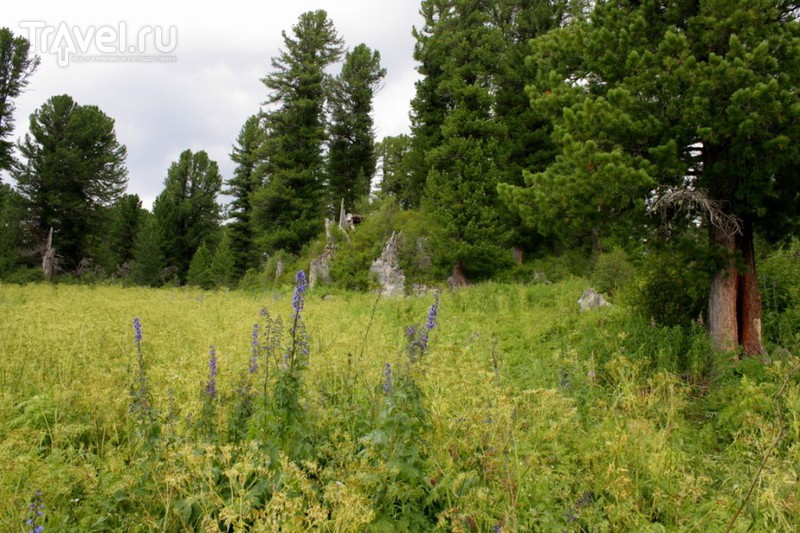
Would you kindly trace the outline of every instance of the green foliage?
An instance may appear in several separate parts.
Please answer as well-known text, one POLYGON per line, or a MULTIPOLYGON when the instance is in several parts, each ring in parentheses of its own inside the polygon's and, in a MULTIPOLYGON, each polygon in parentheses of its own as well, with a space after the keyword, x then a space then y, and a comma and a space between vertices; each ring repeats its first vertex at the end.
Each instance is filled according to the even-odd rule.
POLYGON ((205 150, 194 153, 190 150, 185 150, 180 156, 178 161, 171 164, 164 183, 165 188, 154 201, 153 214, 157 224, 162 252, 167 265, 174 268, 179 280, 186 281, 190 263, 202 243, 213 241, 219 225, 220 211, 216 198, 221 188, 222 180, 216 161, 210 160, 205 150))
POLYGON ((112 267, 116 267, 125 263, 130 263, 134 258, 134 245, 145 215, 140 198, 134 194, 125 194, 111 207, 108 235, 109 246, 112 257, 112 267))
POLYGON ((158 286, 166 281, 165 270, 166 265, 164 255, 160 246, 161 240, 158 223, 154 216, 148 213, 144 218, 134 241, 133 252, 133 263, 130 275, 131 280, 138 285, 149 286, 158 286))
POLYGON ((766 363, 755 358, 736 361, 713 350, 701 328, 655 327, 622 304, 581 314, 574 303, 587 281, 572 279, 549 285, 482 284, 441 295, 441 306, 419 327, 430 301, 414 298, 375 301, 374 295, 337 292, 330 298, 294 296, 277 290, 267 299, 271 312, 258 313, 261 298, 249 293, 53 285, 4 286, 0 298, 4 320, 0 328, 0 419, 6 468, 0 474, 0 520, 13 525, 25 522, 32 494, 40 490, 48 527, 133 531, 240 530, 493 530, 723 530, 743 503, 753 509, 734 522, 741 529, 789 531, 800 525, 794 511, 796 426, 800 385, 797 357, 776 351, 766 363), (130 316, 139 316, 144 330, 141 342, 131 342, 130 316), (211 372, 208 345, 215 345, 216 372, 211 372), (58 343, 58 354, 40 347, 58 343), (413 326, 404 340, 400 325, 413 326), (307 320, 308 338, 299 324, 307 320))
POLYGON ((190 264, 187 276, 187 284, 198 286, 204 289, 211 289, 214 285, 214 277, 212 271, 212 265, 214 257, 205 243, 202 243, 194 254, 190 264))
POLYGON ((232 239, 230 231, 225 231, 222 238, 215 251, 210 267, 210 275, 214 285, 217 287, 224 287, 231 288, 235 287, 236 282, 235 265, 235 258, 233 254, 231 243, 232 239))
POLYGON ((419 212, 401 209, 393 196, 377 201, 366 216, 365 220, 345 236, 337 233, 336 253, 331 263, 330 273, 334 286, 345 289, 364 291, 374 288, 375 281, 370 277, 370 265, 380 256, 385 245, 393 232, 397 234, 398 256, 399 267, 405 274, 407 284, 418 283, 428 283, 446 276, 446 271, 437 271, 433 264, 430 245, 430 238, 434 225, 428 217, 419 212))
POLYGON ((707 298, 711 273, 714 267, 714 261, 705 254, 701 244, 689 237, 661 249, 655 248, 644 256, 639 272, 636 288, 633 292, 634 305, 644 317, 648 317, 660 324, 671 326, 686 325, 707 315, 707 298))
POLYGON ((785 346, 797 346, 800 342, 800 288, 800 244, 794 238, 791 243, 785 247, 776 249, 761 262, 758 272, 764 309, 764 328, 765 338, 774 343, 785 346))
POLYGON ((341 73, 330 85, 330 125, 327 159, 327 185, 330 203, 337 207, 343 199, 345 207, 352 208, 358 200, 365 198, 369 195, 371 181, 375 173, 376 165, 372 111, 373 97, 387 71, 380 66, 380 52, 372 51, 363 43, 346 53, 341 73))
POLYGON ((4 276, 23 265, 19 247, 22 240, 22 213, 20 209, 21 199, 17 193, 7 184, 0 184, 0 276, 4 276))
POLYGON ((3 27, 0 30, 0 83, 0 171, 11 169, 13 160, 13 143, 5 139, 13 132, 15 104, 13 100, 21 94, 29 83, 29 78, 36 70, 40 62, 39 57, 30 54, 30 43, 27 39, 14 35, 9 28, 3 27))
POLYGON ((325 139, 324 114, 326 68, 337 61, 342 53, 342 43, 325 11, 319 10, 301 15, 291 34, 283 33, 284 48, 272 61, 273 71, 262 80, 270 92, 267 102, 275 107, 265 116, 266 136, 260 155, 264 162, 258 170, 263 185, 253 196, 253 214, 255 226, 260 233, 258 240, 263 251, 271 253, 281 248, 295 254, 321 230, 324 210, 322 146, 325 139))
POLYGON ((602 253, 596 258, 594 266, 592 270, 591 279, 594 288, 599 292, 611 295, 615 295, 631 281, 635 273, 635 269, 629 260, 628 255, 622 247, 613 247, 610 251, 602 253))
POLYGON ((105 208, 111 206, 123 193, 128 178, 125 166, 126 148, 117 142, 113 120, 96 107, 79 105, 69 95, 59 95, 51 98, 30 116, 29 132, 17 147, 25 161, 16 164, 13 173, 25 212, 24 220, 30 234, 26 236, 26 244, 33 247, 43 246, 51 227, 54 233, 53 244, 57 251, 61 268, 68 271, 76 268, 82 259, 94 257, 101 230, 105 229, 105 208))
POLYGON ((253 195, 259 184, 258 176, 256 172, 259 162, 259 151, 264 139, 264 131, 260 116, 255 115, 248 118, 240 131, 237 141, 231 154, 232 161, 237 164, 233 177, 226 182, 227 188, 224 193, 233 197, 230 203, 228 215, 232 220, 228 227, 231 250, 234 257, 234 269, 236 277, 240 277, 249 268, 257 267, 257 256, 254 252, 255 246, 255 239, 252 216, 252 207, 253 195))
POLYGON ((376 149, 381 175, 380 190, 385 195, 394 197, 402 208, 410 209, 419 204, 418 197, 420 190, 415 190, 412 183, 412 169, 410 163, 410 157, 413 146, 411 137, 403 134, 392 137, 385 137, 377 144, 376 149))

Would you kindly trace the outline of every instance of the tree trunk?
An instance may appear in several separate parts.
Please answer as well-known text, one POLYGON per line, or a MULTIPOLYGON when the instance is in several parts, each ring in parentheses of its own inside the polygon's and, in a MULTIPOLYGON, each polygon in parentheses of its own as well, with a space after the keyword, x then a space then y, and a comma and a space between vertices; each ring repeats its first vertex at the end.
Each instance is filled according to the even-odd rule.
POLYGON ((726 351, 733 351, 741 344, 746 355, 754 355, 763 353, 761 330, 762 307, 756 272, 752 227, 749 223, 743 223, 742 235, 729 235, 724 231, 715 227, 711 228, 712 242, 728 252, 725 265, 712 278, 709 299, 709 328, 711 337, 717 348, 726 351), (739 272, 736 266, 737 256, 744 262, 744 272, 739 272))
POLYGON ((755 255, 752 226, 745 222, 742 235, 739 240, 740 244, 739 248, 744 261, 745 271, 739 274, 739 292, 738 296, 739 310, 739 342, 747 355, 755 355, 764 353, 761 332, 762 306, 755 262, 755 255))
POLYGON ((710 230, 712 243, 723 248, 727 255, 724 266, 714 274, 712 278, 709 297, 709 330, 712 340, 718 349, 725 351, 732 351, 737 347, 738 340, 737 297, 738 274, 735 267, 735 258, 736 240, 734 235, 730 235, 718 227, 712 226, 710 230))
POLYGON ((513 258, 516 265, 522 265, 524 262, 524 249, 520 246, 514 246, 512 252, 513 258))
POLYGON ((451 289, 466 287, 469 285, 469 281, 466 276, 464 268, 463 263, 459 261, 454 267, 451 276, 448 277, 447 281, 451 289))

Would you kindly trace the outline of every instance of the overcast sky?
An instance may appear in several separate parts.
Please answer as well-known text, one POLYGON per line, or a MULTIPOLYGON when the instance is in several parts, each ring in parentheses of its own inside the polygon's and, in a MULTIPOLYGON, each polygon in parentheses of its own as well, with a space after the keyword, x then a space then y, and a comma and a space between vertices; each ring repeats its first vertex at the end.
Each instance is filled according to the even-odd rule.
POLYGON ((411 27, 420 25, 419 0, 295 0, 291 2, 224 0, 203 7, 149 0, 122 3, 106 2, 31 1, 4 2, 1 24, 16 34, 30 38, 41 58, 41 66, 31 78, 27 91, 16 100, 14 140, 26 134, 30 114, 55 94, 69 94, 81 105, 96 105, 116 121, 117 139, 128 149, 129 192, 138 194, 147 208, 162 189, 167 169, 184 149, 205 150, 219 165, 225 180, 232 176, 231 147, 247 117, 258 111, 268 94, 260 79, 271 71, 270 61, 283 46, 281 31, 289 32, 302 12, 324 8, 350 50, 362 42, 379 52, 387 73, 382 90, 376 95, 374 117, 377 138, 409 132, 408 112, 417 76, 412 55, 414 43, 411 27), (123 40, 126 48, 138 47, 125 53, 115 52, 123 40), (131 61, 142 56, 150 56, 154 62, 131 61))

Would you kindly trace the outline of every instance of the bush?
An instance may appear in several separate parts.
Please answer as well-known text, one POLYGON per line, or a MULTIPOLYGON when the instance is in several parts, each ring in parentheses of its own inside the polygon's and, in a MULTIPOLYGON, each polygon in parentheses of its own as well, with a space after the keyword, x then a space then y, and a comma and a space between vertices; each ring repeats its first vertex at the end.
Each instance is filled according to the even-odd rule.
POLYGON ((600 254, 597 258, 591 277, 592 284, 597 291, 611 295, 615 295, 625 286, 630 282, 635 273, 635 268, 628 259, 628 255, 622 248, 614 247, 611 251, 600 254))
POLYGON ((689 240, 678 242, 675 246, 661 250, 651 251, 645 255, 632 296, 633 304, 643 315, 661 324, 669 326, 688 325, 702 315, 706 314, 713 260, 695 243, 689 240))
POLYGON ((3 276, 3 282, 24 285, 30 283, 35 283, 44 281, 44 276, 42 270, 38 268, 25 268, 12 271, 3 276))

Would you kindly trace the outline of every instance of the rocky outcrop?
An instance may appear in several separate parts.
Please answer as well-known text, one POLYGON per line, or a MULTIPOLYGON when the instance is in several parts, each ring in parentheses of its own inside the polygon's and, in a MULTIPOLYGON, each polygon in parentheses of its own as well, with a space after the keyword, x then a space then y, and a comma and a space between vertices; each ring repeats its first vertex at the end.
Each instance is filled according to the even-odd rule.
POLYGON ((370 272, 377 280, 379 284, 381 294, 385 296, 397 296, 405 294, 405 275, 399 267, 398 260, 397 235, 393 232, 382 252, 381 256, 373 262, 370 268, 370 272))

